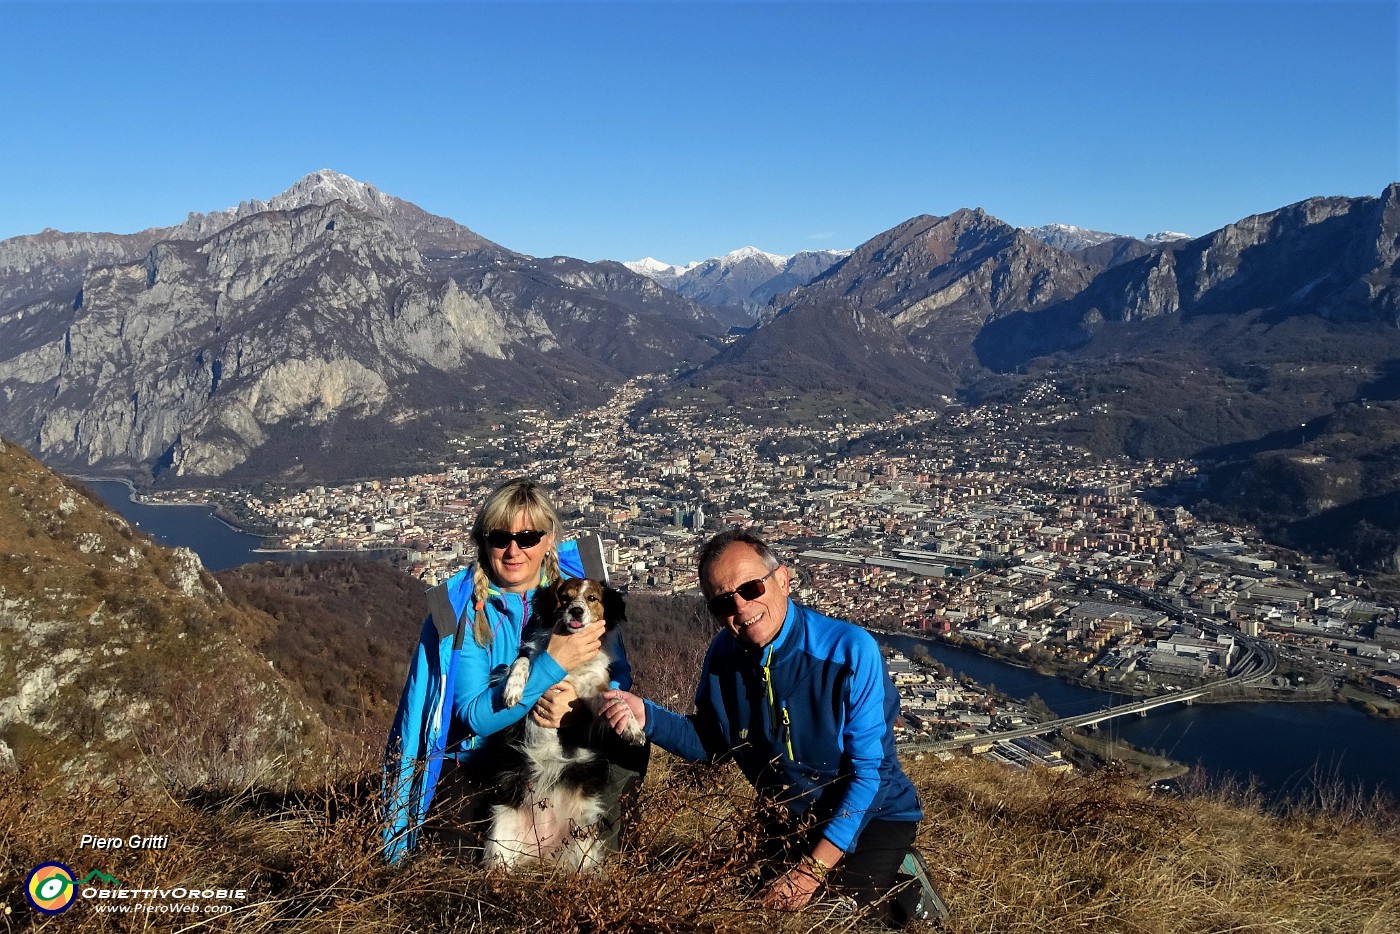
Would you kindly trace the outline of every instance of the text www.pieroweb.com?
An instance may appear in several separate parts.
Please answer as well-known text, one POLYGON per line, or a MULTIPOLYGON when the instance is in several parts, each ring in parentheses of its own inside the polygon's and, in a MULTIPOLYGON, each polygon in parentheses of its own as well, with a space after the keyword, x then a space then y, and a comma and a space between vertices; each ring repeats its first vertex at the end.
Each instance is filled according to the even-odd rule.
POLYGON ((164 904, 141 904, 96 902, 91 905, 95 911, 101 913, 144 914, 191 914, 195 913, 210 914, 233 912, 235 906, 226 904, 192 904, 186 903, 164 904))

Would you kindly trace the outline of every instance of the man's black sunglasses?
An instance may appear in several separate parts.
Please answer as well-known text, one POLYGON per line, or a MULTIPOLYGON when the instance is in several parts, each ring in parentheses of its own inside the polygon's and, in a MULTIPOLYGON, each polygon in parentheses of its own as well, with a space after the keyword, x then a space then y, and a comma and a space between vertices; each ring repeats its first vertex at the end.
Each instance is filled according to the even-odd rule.
POLYGON ((743 583, 733 590, 715 596, 706 600, 706 604, 710 612, 717 617, 729 616, 736 612, 738 606, 736 596, 742 597, 746 601, 754 601, 766 593, 765 581, 773 575, 779 568, 775 567, 766 574, 763 578, 751 580, 743 583))
POLYGON ((522 549, 528 549, 538 545, 546 533, 541 531, 533 530, 524 530, 512 533, 502 530, 494 530, 486 533, 486 541, 489 546, 496 549, 507 549, 512 541, 516 542, 522 549))

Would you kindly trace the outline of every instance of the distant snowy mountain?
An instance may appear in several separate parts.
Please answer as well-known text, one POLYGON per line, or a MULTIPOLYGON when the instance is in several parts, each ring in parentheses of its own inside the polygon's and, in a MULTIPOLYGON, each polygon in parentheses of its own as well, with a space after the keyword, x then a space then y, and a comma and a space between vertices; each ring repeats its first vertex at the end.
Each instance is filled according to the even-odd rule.
POLYGON ((1081 251, 1115 240, 1138 239, 1142 242, 1154 246, 1177 241, 1194 239, 1188 235, 1169 231, 1157 233, 1141 238, 1132 238, 1125 235, 1105 232, 1056 223, 1030 228, 1023 228, 1026 233, 1043 243, 1061 249, 1072 251, 1081 251))
POLYGON ((746 326, 752 324, 759 313, 775 295, 812 281, 848 255, 850 251, 803 251, 790 256, 772 254, 752 246, 746 246, 726 254, 682 267, 663 263, 650 257, 623 265, 717 312, 728 323, 746 326))
POLYGON ((1049 224, 1032 228, 1024 228, 1026 233, 1043 243, 1061 249, 1072 251, 1082 250, 1118 238, 1122 235, 1087 229, 1065 224, 1049 224))
POLYGON ((652 257, 646 257, 641 260, 621 263, 627 268, 633 272, 647 277, 663 285, 670 286, 680 276, 699 265, 698 261, 682 266, 664 263, 652 257))

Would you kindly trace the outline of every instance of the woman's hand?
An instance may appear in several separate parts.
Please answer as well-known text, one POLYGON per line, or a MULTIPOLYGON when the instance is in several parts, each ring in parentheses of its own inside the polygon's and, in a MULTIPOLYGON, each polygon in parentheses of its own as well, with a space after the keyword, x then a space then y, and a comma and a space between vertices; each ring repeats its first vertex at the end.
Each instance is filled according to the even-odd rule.
POLYGON ((583 712, 584 705, 578 698, 574 685, 567 681, 562 681, 545 691, 537 702, 530 715, 534 722, 544 728, 557 729, 568 720, 571 724, 576 718, 574 714, 583 712))
POLYGON ((601 649, 601 643, 606 627, 604 622, 599 620, 567 635, 555 634, 551 636, 546 652, 566 671, 570 671, 595 657, 601 649))

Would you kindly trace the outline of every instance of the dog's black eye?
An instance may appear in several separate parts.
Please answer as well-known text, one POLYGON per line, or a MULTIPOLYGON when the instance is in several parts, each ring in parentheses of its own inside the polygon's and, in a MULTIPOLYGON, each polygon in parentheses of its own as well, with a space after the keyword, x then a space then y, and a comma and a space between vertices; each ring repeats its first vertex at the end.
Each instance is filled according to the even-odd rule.
POLYGON ((587 599, 594 602, 597 602, 599 598, 596 594, 590 594, 587 599))

